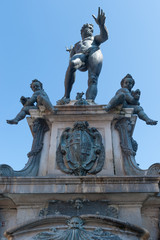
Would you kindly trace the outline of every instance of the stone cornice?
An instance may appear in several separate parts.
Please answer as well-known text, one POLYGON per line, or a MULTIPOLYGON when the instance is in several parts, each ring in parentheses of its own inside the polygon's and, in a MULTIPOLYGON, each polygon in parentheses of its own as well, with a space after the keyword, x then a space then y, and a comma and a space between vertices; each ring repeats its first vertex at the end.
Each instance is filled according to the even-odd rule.
POLYGON ((159 193, 159 185, 160 177, 150 177, 152 176, 144 177, 138 177, 130 176, 122 177, 118 176, 114 177, 105 177, 87 176, 83 177, 67 176, 61 176, 53 177, 47 176, 49 177, 0 177, 0 194, 7 193, 49 193, 119 193, 159 193))

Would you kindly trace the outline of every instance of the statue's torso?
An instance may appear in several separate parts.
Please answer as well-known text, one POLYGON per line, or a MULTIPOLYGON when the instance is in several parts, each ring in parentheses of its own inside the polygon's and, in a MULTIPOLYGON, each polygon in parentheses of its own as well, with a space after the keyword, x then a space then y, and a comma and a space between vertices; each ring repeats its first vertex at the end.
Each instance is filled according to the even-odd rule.
POLYGON ((92 36, 93 37, 89 37, 82 40, 75 44, 74 49, 76 53, 85 53, 89 50, 87 49, 94 49, 98 47, 95 41, 94 42, 94 37, 92 36))
POLYGON ((32 96, 33 97, 43 96, 44 98, 49 99, 48 96, 45 91, 41 89, 42 90, 39 90, 35 92, 34 93, 32 96))

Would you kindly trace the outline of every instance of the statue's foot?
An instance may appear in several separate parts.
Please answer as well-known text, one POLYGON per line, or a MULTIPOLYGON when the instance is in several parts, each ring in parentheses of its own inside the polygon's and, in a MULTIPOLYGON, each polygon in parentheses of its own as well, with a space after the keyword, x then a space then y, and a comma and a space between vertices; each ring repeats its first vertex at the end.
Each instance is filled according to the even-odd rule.
POLYGON ((104 106, 103 109, 107 112, 108 112, 112 109, 110 105, 106 105, 108 106, 104 106))
POLYGON ((70 98, 63 97, 63 98, 59 100, 56 102, 58 106, 59 105, 64 105, 69 103, 70 102, 70 98))
POLYGON ((118 111, 118 112, 122 110, 123 105, 121 104, 116 105, 116 106, 108 104, 108 105, 103 107, 103 109, 107 112, 108 112, 112 111, 110 112, 114 111, 118 111))
POLYGON ((52 107, 51 111, 52 112, 50 113, 57 114, 58 109, 54 107, 52 107))
POLYGON ((155 125, 159 122, 158 121, 150 119, 149 118, 146 122, 147 125, 155 125))
POLYGON ((18 124, 18 120, 14 119, 10 120, 6 120, 7 123, 10 124, 18 124))

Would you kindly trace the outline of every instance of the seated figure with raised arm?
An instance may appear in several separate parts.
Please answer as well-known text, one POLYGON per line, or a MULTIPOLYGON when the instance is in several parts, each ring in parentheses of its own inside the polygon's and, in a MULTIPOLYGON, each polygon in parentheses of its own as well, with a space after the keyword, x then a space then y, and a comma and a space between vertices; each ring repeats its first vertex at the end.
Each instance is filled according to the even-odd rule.
POLYGON ((27 97, 27 98, 23 96, 20 98, 21 104, 22 102, 23 107, 21 110, 14 119, 10 120, 7 120, 7 123, 10 124, 18 124, 18 122, 26 117, 26 115, 30 115, 29 110, 32 109, 38 109, 39 106, 42 105, 48 110, 53 113, 55 113, 56 110, 51 103, 48 96, 44 90, 43 91, 43 86, 41 82, 39 80, 35 79, 34 79, 30 85, 31 88, 34 93, 33 94, 31 98, 27 97), (37 103, 36 104, 36 105, 33 104, 37 103))
POLYGON ((105 13, 99 7, 98 11, 98 15, 97 19, 94 15, 92 15, 95 21, 98 25, 100 29, 100 35, 93 36, 93 25, 91 24, 84 24, 81 30, 81 34, 82 40, 76 43, 71 49, 67 49, 70 53, 70 59, 68 68, 66 72, 65 79, 65 93, 63 98, 58 101, 57 100, 57 104, 62 104, 69 103, 70 99, 70 95, 74 81, 75 81, 75 73, 77 69, 81 71, 87 71, 88 69, 88 88, 86 92, 86 99, 94 101, 96 97, 97 93, 97 88, 98 78, 101 71, 102 66, 103 56, 100 49, 100 44, 104 42, 108 39, 108 33, 107 29, 105 25, 105 13))
POLYGON ((139 102, 140 96, 141 93, 139 89, 135 90, 136 91, 131 91, 135 83, 135 82, 131 75, 129 74, 127 74, 121 81, 121 88, 117 91, 115 95, 110 101, 106 107, 103 108, 107 111, 107 112, 115 108, 119 105, 122 105, 123 108, 133 108, 134 110, 133 114, 137 114, 140 119, 146 122, 146 124, 151 125, 156 125, 157 123, 157 121, 150 119, 144 111, 139 102))

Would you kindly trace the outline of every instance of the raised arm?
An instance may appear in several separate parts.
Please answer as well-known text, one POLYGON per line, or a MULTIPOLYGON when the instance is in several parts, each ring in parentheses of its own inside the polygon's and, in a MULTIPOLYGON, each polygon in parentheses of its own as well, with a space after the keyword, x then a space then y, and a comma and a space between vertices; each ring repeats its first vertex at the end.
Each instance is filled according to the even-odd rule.
POLYGON ((97 44, 99 45, 107 40, 108 40, 108 33, 107 29, 105 25, 105 18, 106 20, 105 14, 102 9, 101 10, 99 6, 98 11, 98 16, 96 19, 95 15, 92 15, 95 21, 99 26, 100 30, 100 35, 96 35, 94 38, 97 44))

